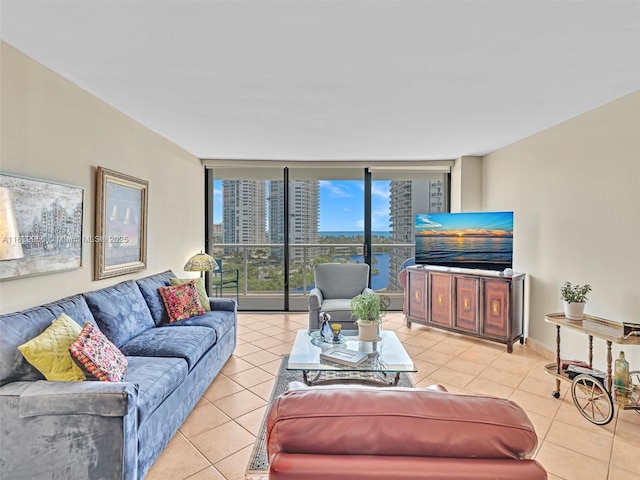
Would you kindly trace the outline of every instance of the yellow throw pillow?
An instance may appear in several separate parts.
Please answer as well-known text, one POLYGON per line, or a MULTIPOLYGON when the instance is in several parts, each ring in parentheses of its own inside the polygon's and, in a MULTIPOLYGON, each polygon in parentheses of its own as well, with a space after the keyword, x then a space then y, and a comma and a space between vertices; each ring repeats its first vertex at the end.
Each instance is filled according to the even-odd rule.
POLYGON ((206 311, 211 311, 211 309, 208 296, 205 287, 204 280, 201 276, 200 278, 189 278, 185 279, 171 278, 171 285, 178 285, 190 282, 194 282, 202 308, 206 311))
POLYGON ((27 361, 43 374, 48 381, 82 381, 86 379, 85 373, 73 360, 68 348, 76 339, 82 330, 81 326, 65 314, 61 313, 44 332, 18 348, 27 361))

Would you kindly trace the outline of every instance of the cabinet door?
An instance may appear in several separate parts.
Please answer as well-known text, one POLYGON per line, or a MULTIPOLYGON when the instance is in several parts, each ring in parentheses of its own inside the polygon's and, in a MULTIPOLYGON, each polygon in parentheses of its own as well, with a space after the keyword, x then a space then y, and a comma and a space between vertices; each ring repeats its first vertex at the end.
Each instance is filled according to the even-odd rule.
POLYGON ((510 311, 509 296, 510 284, 504 281, 488 280, 483 280, 483 290, 484 300, 482 334, 503 338, 508 338, 509 313, 510 311))
POLYGON ((430 321, 436 324, 446 326, 452 326, 452 276, 448 274, 431 273, 429 274, 430 312, 430 321))
POLYGON ((466 277, 455 277, 455 311, 454 326, 458 329, 474 333, 478 333, 479 329, 479 314, 478 307, 479 285, 479 279, 466 277))
POLYGON ((425 293, 426 279, 426 274, 423 272, 415 272, 410 270, 408 273, 408 315, 417 319, 426 320, 426 297, 425 293))

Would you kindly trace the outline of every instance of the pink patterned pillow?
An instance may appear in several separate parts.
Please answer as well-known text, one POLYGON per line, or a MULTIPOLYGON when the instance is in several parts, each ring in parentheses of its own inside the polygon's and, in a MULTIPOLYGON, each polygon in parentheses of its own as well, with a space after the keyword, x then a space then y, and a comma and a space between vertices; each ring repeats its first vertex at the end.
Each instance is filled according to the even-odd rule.
POLYGON ((113 343, 109 341, 99 329, 89 322, 86 322, 81 332, 74 342, 70 345, 69 350, 72 356, 84 369, 100 381, 107 381, 122 382, 126 373, 128 364, 127 359, 113 343))
POLYGON ((181 320, 189 318, 196 315, 203 315, 205 312, 200 301, 194 281, 182 284, 157 288, 162 298, 171 323, 181 320))

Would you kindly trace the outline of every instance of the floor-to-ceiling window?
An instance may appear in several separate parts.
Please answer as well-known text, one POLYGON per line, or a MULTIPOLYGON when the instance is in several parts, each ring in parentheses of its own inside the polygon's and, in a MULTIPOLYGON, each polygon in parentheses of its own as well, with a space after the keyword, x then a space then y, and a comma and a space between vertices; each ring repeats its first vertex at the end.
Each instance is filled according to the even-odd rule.
MULTIPOLYGON (((322 164, 302 162, 277 165, 273 162, 243 162, 235 167, 208 160, 209 166, 207 172, 208 252, 222 261, 223 269, 239 270, 239 309, 244 310, 279 310, 302 311, 307 309, 308 292, 313 286, 313 264, 320 262, 368 262, 371 266, 371 288, 390 295, 393 308, 402 308, 402 288, 397 279, 398 270, 404 261, 413 258, 414 238, 414 214, 449 210, 449 167, 446 161, 435 165, 413 165, 409 168, 393 164, 369 166, 364 162, 322 164)), ((223 296, 236 296, 232 287, 223 291, 223 296)))
POLYGON ((336 262, 363 262, 364 224, 364 183, 363 168, 347 166, 324 168, 297 165, 288 169, 289 201, 288 223, 289 237, 289 305, 291 310, 306 310, 308 302, 307 293, 314 286, 313 274, 313 265, 317 263, 336 262))

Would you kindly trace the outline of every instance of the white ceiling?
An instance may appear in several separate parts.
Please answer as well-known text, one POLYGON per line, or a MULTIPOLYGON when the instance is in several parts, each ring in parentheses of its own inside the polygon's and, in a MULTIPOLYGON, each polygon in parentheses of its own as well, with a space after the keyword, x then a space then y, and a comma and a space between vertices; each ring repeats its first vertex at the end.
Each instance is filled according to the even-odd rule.
POLYGON ((0 0, 0 35, 3 40, 200 158, 330 160, 444 159, 485 154, 632 92, 640 89, 640 1, 504 1, 297 0, 293 1, 137 0, 0 0))

